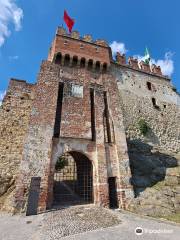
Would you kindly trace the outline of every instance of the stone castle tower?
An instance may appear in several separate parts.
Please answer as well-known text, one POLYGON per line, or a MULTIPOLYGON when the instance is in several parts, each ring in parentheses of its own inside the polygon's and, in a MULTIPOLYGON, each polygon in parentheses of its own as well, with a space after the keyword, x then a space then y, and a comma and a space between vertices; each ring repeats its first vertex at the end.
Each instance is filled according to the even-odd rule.
POLYGON ((116 62, 112 58, 111 49, 104 40, 93 41, 89 34, 81 38, 76 30, 68 35, 63 28, 58 28, 48 56, 48 60, 42 62, 37 83, 31 85, 22 80, 11 79, 9 86, 0 111, 0 129, 1 133, 0 152, 1 161, 0 166, 1 175, 0 179, 2 186, 0 202, 2 208, 15 212, 27 209, 27 214, 44 211, 52 207, 54 203, 68 202, 93 203, 104 206, 118 207, 127 209, 137 193, 141 191, 130 157, 135 158, 131 151, 137 143, 140 147, 143 142, 155 149, 168 149, 172 152, 178 152, 180 148, 179 129, 179 97, 168 78, 162 75, 160 67, 153 65, 151 67, 143 62, 139 64, 136 59, 129 58, 127 65, 125 56, 117 52, 116 62), (149 133, 145 137, 137 126, 140 118, 144 125, 148 124, 149 133), (66 166, 62 169, 57 171, 56 166, 58 159, 62 159, 66 155, 66 166))

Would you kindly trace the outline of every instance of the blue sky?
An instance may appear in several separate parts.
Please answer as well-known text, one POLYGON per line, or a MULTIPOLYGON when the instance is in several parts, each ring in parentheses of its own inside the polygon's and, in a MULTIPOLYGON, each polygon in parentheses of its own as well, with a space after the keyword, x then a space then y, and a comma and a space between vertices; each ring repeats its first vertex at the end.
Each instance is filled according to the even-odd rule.
POLYGON ((62 24, 63 11, 66 9, 71 17, 75 19, 75 23, 74 30, 78 30, 81 35, 88 34, 92 34, 94 39, 101 38, 105 39, 110 44, 115 41, 114 48, 126 52, 126 56, 138 56, 140 59, 144 54, 145 47, 148 46, 152 57, 154 61, 162 66, 164 72, 170 74, 174 85, 180 90, 180 29, 179 30, 180 16, 179 12, 180 6, 180 0, 153 0, 149 1, 143 0, 56 0, 16 0, 0 0, 0 98, 7 87, 10 77, 27 80, 29 82, 35 82, 38 71, 42 60, 47 58, 48 50, 55 33, 57 26, 62 24))

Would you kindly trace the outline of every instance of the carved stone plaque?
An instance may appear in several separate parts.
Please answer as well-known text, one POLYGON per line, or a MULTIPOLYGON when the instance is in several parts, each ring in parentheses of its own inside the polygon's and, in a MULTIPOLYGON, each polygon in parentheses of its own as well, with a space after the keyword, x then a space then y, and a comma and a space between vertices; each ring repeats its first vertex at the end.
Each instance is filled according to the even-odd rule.
POLYGON ((83 98, 83 86, 75 84, 72 84, 71 87, 71 96, 81 98, 83 98))

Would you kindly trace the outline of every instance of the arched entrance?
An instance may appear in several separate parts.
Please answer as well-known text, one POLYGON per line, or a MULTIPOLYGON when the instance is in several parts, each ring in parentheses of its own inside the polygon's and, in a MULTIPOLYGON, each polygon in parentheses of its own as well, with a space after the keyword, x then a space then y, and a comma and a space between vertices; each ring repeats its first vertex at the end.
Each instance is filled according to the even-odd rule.
POLYGON ((55 167, 54 177, 53 198, 53 205, 73 205, 78 204, 93 203, 93 167, 91 161, 83 154, 79 152, 71 151, 60 156, 57 160, 55 167))

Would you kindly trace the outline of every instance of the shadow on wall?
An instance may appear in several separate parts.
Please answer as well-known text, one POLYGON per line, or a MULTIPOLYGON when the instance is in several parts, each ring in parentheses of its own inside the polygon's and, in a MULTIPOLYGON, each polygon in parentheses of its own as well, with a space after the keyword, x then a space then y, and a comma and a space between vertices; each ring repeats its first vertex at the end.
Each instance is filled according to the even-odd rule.
POLYGON ((130 162, 131 174, 132 172, 131 185, 132 183, 134 189, 135 197, 138 197, 142 191, 143 192, 147 187, 150 187, 154 185, 160 181, 164 180, 166 175, 166 169, 169 168, 177 167, 178 164, 177 159, 169 155, 161 153, 157 151, 156 152, 152 151, 153 147, 148 144, 144 143, 139 139, 133 140, 129 140, 127 139, 128 146, 128 150, 130 162))
POLYGON ((160 144, 158 136, 156 135, 152 129, 152 127, 151 129, 148 125, 148 132, 146 138, 150 140, 153 144, 158 144, 156 145, 160 144))

